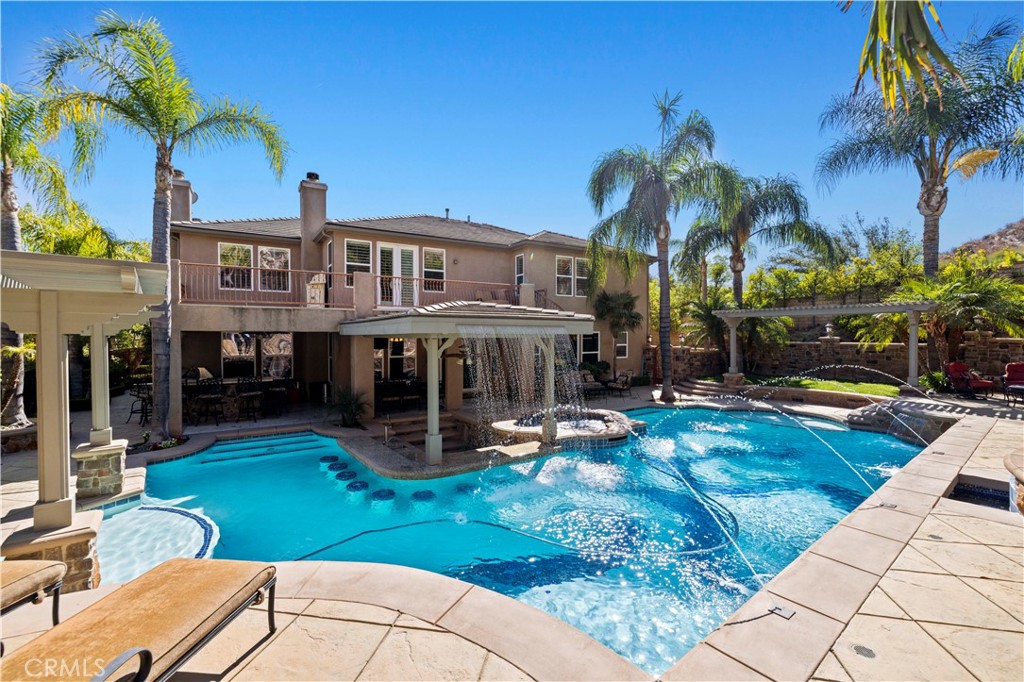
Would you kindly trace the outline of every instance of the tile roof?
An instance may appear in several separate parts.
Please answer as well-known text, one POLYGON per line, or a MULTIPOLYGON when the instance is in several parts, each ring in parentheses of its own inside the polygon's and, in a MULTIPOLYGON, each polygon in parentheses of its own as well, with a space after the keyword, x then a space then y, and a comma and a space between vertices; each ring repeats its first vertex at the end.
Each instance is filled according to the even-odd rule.
POLYGON ((545 230, 529 236, 515 244, 530 242, 585 249, 587 244, 586 240, 578 237, 545 230))
POLYGON ((301 239, 301 225, 299 217, 278 217, 276 218, 263 218, 220 220, 208 220, 176 221, 171 224, 172 228, 185 229, 191 231, 203 231, 236 233, 290 239, 301 239))
POLYGON ((351 219, 331 219, 327 221, 326 226, 363 228, 371 230, 480 243, 499 246, 507 246, 528 236, 524 233, 486 224, 445 218, 423 214, 406 215, 351 219))

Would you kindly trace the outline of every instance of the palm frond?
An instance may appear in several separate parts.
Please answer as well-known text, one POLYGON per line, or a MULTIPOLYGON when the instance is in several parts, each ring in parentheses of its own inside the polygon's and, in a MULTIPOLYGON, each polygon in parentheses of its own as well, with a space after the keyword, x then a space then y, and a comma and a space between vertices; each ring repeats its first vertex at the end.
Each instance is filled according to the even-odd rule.
POLYGON ((254 141, 262 144, 267 160, 279 181, 282 177, 289 149, 278 125, 257 104, 233 103, 225 98, 202 106, 197 113, 196 120, 172 139, 172 148, 176 146, 186 152, 215 150, 232 143, 254 141))

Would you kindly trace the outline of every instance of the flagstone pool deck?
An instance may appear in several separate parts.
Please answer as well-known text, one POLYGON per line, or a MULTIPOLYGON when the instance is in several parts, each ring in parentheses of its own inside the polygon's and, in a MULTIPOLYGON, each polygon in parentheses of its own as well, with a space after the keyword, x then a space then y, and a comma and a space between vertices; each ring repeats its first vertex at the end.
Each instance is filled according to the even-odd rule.
MULTIPOLYGON (((1024 680, 1024 517, 1018 514, 945 498, 958 481, 1005 487, 1010 475, 1003 463, 1007 454, 1024 450, 1024 423, 969 415, 917 456, 864 503, 818 541, 659 679, 668 680, 1024 680), (793 610, 789 619, 768 612, 776 604, 793 610)), ((578 630, 513 599, 439 575, 399 566, 335 562, 279 562, 279 631, 267 637, 264 619, 254 610, 233 623, 177 675, 178 680, 437 680, 616 680, 651 679, 645 673, 578 630)), ((49 628, 47 607, 26 606, 2 618, 2 637, 9 652, 49 628)), ((61 601, 64 619, 118 587, 114 585, 68 595, 61 601)))

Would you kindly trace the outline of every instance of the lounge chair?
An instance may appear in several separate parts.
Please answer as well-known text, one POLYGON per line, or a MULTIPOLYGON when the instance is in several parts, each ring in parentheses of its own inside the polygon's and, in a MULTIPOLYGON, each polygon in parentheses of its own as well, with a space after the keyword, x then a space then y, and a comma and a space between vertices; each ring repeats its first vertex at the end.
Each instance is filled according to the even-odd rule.
POLYGON ((0 660, 0 680, 166 680, 250 605, 261 602, 267 592, 269 631, 275 633, 274 611, 275 567, 264 563, 226 560, 172 559, 147 572, 0 660), (64 664, 47 667, 39 663, 52 659, 64 664))
POLYGON ((965 363, 959 362, 950 362, 945 365, 946 374, 955 393, 974 398, 980 392, 990 395, 994 386, 994 381, 982 378, 978 373, 971 371, 965 363))
POLYGON ((1016 401, 1024 399, 1024 362, 1012 362, 1005 365, 1005 372, 1002 378, 1004 396, 1010 406, 1015 405, 1016 401))
POLYGON ((628 370, 618 374, 614 380, 605 385, 609 391, 616 391, 621 398, 624 393, 633 396, 632 389, 633 370, 628 370))
POLYGON ((602 396, 607 398, 608 390, 604 384, 596 380, 590 372, 579 371, 580 387, 584 394, 584 397, 588 399, 597 396, 602 396))
MULTIPOLYGON (((15 560, 0 561, 0 616, 30 602, 41 604, 47 594, 52 595, 52 622, 55 627, 59 622, 59 601, 62 582, 68 567, 60 561, 34 560, 15 560)), ((0 642, 0 656, 4 650, 0 642)))

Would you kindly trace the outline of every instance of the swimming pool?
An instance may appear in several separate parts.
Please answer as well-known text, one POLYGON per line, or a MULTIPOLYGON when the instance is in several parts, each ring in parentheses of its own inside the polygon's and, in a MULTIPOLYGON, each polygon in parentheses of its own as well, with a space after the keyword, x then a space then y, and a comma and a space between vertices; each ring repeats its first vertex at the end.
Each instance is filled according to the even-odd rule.
POLYGON ((175 551, 190 555, 197 547, 217 557, 268 560, 353 560, 402 564, 441 573, 501 592, 537 607, 586 632, 652 674, 664 671, 869 494, 865 484, 825 444, 838 450, 866 480, 876 487, 919 450, 889 436, 849 430, 831 422, 766 413, 650 409, 628 413, 649 423, 648 436, 614 449, 564 452, 541 459, 442 479, 400 482, 376 476, 330 439, 308 433, 221 442, 193 456, 149 466, 145 505, 126 511, 110 510, 99 537, 99 553, 105 581, 128 580, 175 551), (214 543, 204 520, 219 534, 214 543), (742 554, 729 541, 734 535, 742 554))

